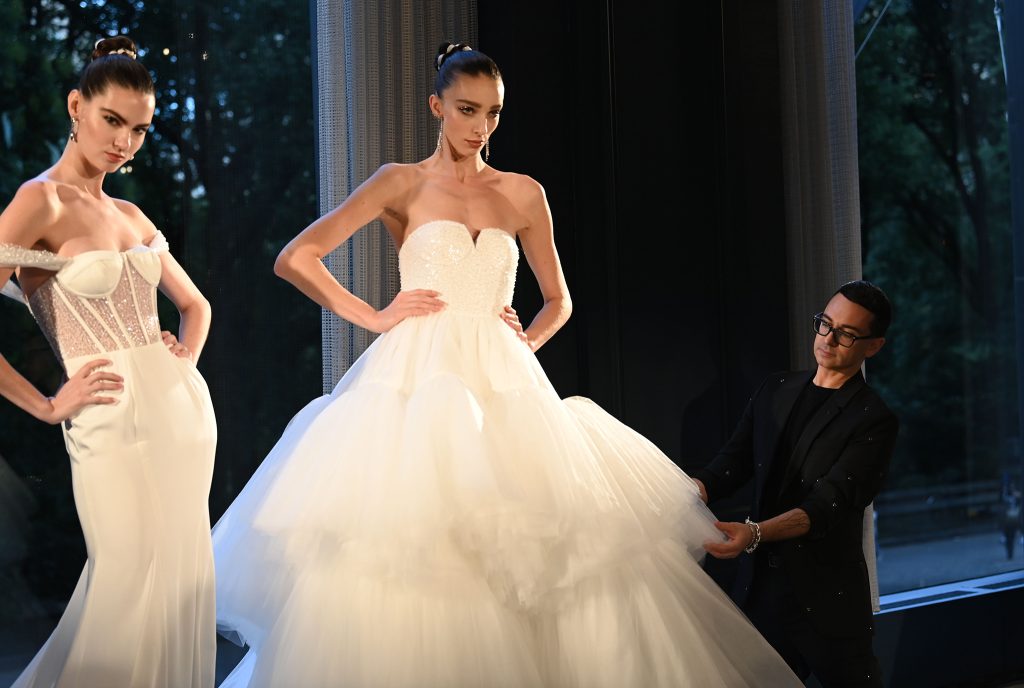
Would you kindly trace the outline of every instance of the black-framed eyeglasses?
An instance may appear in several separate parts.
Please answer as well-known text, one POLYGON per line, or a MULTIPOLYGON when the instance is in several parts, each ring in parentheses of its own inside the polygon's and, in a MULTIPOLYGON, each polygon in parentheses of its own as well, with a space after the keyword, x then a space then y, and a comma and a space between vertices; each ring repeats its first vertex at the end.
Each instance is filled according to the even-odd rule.
POLYGON ((814 331, 817 335, 826 337, 834 333, 837 343, 845 348, 849 348, 853 346, 856 341, 861 340, 874 339, 878 337, 874 335, 861 336, 853 334, 843 330, 836 328, 830 323, 824 319, 824 312, 813 316, 813 327, 814 331))

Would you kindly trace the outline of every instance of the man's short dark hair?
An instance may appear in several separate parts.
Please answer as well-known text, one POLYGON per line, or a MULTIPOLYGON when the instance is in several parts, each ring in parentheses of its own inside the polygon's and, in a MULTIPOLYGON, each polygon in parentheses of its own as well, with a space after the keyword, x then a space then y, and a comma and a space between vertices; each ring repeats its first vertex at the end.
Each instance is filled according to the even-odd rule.
POLYGON ((892 321, 892 306, 886 294, 877 286, 865 280, 854 280, 843 285, 832 295, 841 294, 850 301, 864 308, 872 313, 871 335, 877 337, 884 337, 892 321))

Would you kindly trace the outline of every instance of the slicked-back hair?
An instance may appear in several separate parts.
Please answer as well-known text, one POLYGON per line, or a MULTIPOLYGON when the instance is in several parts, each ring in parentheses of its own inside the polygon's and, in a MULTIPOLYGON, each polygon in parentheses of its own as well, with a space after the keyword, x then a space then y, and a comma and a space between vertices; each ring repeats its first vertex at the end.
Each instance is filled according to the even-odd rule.
POLYGON ((879 287, 865 280, 855 280, 842 285, 833 295, 840 294, 852 302, 864 308, 872 313, 871 335, 877 337, 884 337, 892 321, 893 311, 891 303, 886 295, 879 287))

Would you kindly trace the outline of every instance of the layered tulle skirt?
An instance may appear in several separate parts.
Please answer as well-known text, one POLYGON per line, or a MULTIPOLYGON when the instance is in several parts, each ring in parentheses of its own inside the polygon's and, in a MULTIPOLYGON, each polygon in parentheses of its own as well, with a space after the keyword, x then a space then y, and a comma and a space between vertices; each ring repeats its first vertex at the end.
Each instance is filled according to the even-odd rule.
POLYGON ((468 687, 507 686, 752 686, 799 685, 782 662, 700 567, 704 541, 721 537, 693 482, 653 445, 584 398, 559 399, 532 353, 498 317, 445 313, 407 320, 376 341, 330 394, 313 401, 292 420, 281 439, 214 530, 220 631, 253 648, 224 686, 468 687))

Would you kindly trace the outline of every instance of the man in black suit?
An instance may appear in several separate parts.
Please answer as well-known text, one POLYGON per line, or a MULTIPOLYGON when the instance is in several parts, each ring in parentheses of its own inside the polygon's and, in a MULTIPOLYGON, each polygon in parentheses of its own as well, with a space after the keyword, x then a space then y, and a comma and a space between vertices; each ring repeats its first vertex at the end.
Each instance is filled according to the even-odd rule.
POLYGON ((898 429, 897 418, 866 383, 861 372, 862 363, 882 349, 892 310, 885 293, 865 280, 843 284, 813 321, 816 370, 770 375, 752 397, 734 434, 708 466, 692 474, 706 502, 730 495, 753 477, 754 496, 748 521, 716 524, 727 536, 727 542, 706 544, 708 552, 718 558, 742 557, 733 596, 759 630, 802 679, 814 674, 824 686, 882 686, 879 664, 872 650, 873 627, 871 594, 862 545, 863 512, 876 496, 888 469, 898 429))

